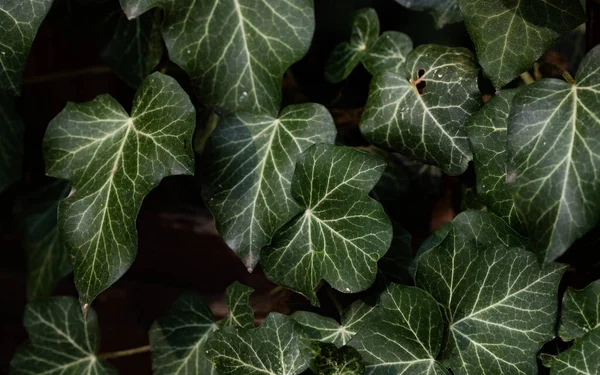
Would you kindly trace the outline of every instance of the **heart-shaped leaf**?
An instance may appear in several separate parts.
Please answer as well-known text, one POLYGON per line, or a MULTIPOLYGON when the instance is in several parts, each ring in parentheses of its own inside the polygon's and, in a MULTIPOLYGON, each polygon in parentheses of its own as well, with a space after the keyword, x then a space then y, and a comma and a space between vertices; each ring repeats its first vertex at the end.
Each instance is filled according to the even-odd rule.
POLYGON ((31 302, 27 305, 24 318, 24 324, 29 336, 29 340, 18 348, 11 362, 11 374, 18 375, 44 374, 79 375, 116 375, 117 371, 103 360, 99 359, 97 355, 100 345, 100 331, 96 314, 92 309, 88 310, 86 319, 82 314, 77 301, 71 297, 55 297, 31 302))
POLYGON ((292 180, 291 194, 301 207, 301 213, 276 232, 271 244, 263 250, 261 265, 267 277, 275 283, 289 287, 307 296, 313 304, 318 304, 315 289, 322 278, 333 287, 345 293, 354 293, 367 289, 374 282, 377 271, 377 262, 389 248, 392 236, 392 226, 381 205, 367 195, 380 177, 386 163, 366 153, 352 148, 321 144, 317 144, 305 151, 298 160, 292 180))
POLYGON ((447 174, 456 175, 465 171, 472 156, 464 126, 471 115, 479 109, 481 101, 477 83, 478 72, 471 53, 463 48, 454 48, 431 45, 421 45, 408 54, 404 75, 388 72, 376 76, 372 79, 368 100, 360 124, 361 131, 368 140, 377 145, 395 150, 404 155, 421 162, 440 166, 447 174))
POLYGON ((310 45, 314 29, 314 17, 313 0, 206 0, 189 3, 172 0, 121 0, 122 7, 130 19, 159 4, 167 10, 162 33, 171 59, 188 73, 201 100, 210 107, 228 112, 248 112, 276 115, 280 109, 282 78, 286 69, 305 55, 310 45))
POLYGON ((30 49, 38 29, 44 19, 52 4, 53 0, 3 0, 0 5, 0 90, 5 91, 9 91, 13 94, 19 95, 21 91, 22 76, 30 49))
POLYGON ((15 182, 20 179, 22 171, 24 126, 18 114, 16 113, 14 99, 8 95, 0 93, 0 194, 15 182))
POLYGON ((458 4, 458 0, 395 0, 399 3, 407 8, 419 11, 426 11, 432 15, 434 19, 437 29, 442 28, 447 24, 457 23, 463 20, 458 4))
POLYGON ((277 375, 298 375, 308 367, 307 361, 308 355, 299 339, 302 338, 302 331, 298 324, 290 317, 276 313, 271 313, 260 328, 246 329, 235 327, 230 327, 214 332, 208 339, 205 346, 206 355, 221 374, 242 375, 260 375, 264 374, 277 375))
POLYGON ((599 66, 600 46, 591 50, 580 65, 574 86, 559 79, 544 79, 526 87, 514 97, 508 128, 508 150, 509 160, 507 180, 512 190, 514 203, 531 239, 531 248, 546 262, 553 261, 567 250, 575 240, 593 228, 600 218, 600 143, 597 136, 600 126, 600 72, 599 66))
POLYGON ((237 326, 243 328, 254 328, 254 314, 252 308, 249 303, 249 296, 253 293, 254 289, 244 285, 236 281, 227 288, 225 295, 226 304, 228 308, 228 314, 224 319, 222 323, 223 326, 237 326))
POLYGON ((84 311, 94 298, 123 275, 133 262, 137 251, 137 237, 135 221, 143 199, 166 175, 192 174, 194 162, 191 141, 195 125, 195 110, 187 95, 171 77, 156 73, 144 80, 135 97, 131 117, 116 100, 107 95, 103 95, 90 102, 81 104, 69 103, 64 110, 50 122, 44 141, 44 153, 48 175, 71 180, 75 192, 59 204, 59 227, 64 244, 73 258, 75 281, 84 311))
POLYGON ((519 248, 510 248, 503 246, 476 246, 464 237, 455 234, 457 229, 453 228, 439 246, 423 254, 418 260, 415 281, 416 285, 431 294, 442 307, 446 322, 449 326, 447 344, 441 358, 455 375, 472 374, 537 374, 536 354, 545 342, 553 338, 557 311, 557 291, 559 282, 566 267, 558 264, 550 264, 540 268, 534 255, 519 248))
POLYGON ((581 290, 576 290, 569 287, 564 295, 562 305, 561 324, 559 330, 559 335, 564 341, 568 341, 582 337, 588 332, 595 329, 600 329, 600 280, 597 280, 581 290))
POLYGON ((596 375, 600 373, 600 329, 596 329, 591 331, 581 338, 576 340, 574 345, 566 351, 555 357, 551 362, 551 375, 596 375))
POLYGON ((371 375, 404 374, 440 374, 449 375, 448 371, 435 359, 441 349, 444 330, 444 324, 438 304, 429 294, 419 288, 391 284, 381 296, 379 304, 374 313, 370 315, 362 329, 354 336, 349 345, 357 348, 367 363, 367 372, 371 375))
POLYGON ((296 160, 303 151, 315 143, 334 143, 336 130, 331 116, 324 106, 313 104, 303 104, 286 107, 277 119, 271 116, 242 113, 225 118, 211 135, 204 151, 204 163, 206 179, 204 191, 205 201, 215 218, 218 231, 230 248, 236 252, 250 271, 254 269, 259 260, 261 248, 269 244, 274 232, 302 210, 291 196, 290 186, 296 160))
POLYGON ((362 61, 365 67, 373 76, 387 71, 397 73, 402 73, 405 68, 405 64, 408 54, 413 48, 412 40, 405 34, 394 31, 387 31, 382 34, 367 52, 362 61))
POLYGON ((483 68, 484 73, 490 78, 494 86, 498 89, 502 87, 531 67, 536 60, 563 34, 573 29, 586 20, 579 0, 539 0, 517 1, 489 0, 458 0, 467 29, 475 45, 479 62, 483 68))
POLYGON ((482 109, 472 116, 466 127, 472 151, 476 177, 477 196, 488 208, 492 212, 498 215, 514 228, 519 231, 524 231, 523 225, 518 215, 510 192, 506 184, 508 156, 506 151, 507 145, 507 127, 512 101, 518 89, 501 90, 487 102, 482 109))

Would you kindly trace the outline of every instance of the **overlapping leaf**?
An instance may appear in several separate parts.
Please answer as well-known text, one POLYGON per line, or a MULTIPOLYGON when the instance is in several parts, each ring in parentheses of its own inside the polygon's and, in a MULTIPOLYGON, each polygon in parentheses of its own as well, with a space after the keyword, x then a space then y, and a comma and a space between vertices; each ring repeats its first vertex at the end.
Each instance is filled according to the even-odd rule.
POLYGON ((0 91, 9 91, 13 94, 20 94, 21 90, 22 77, 29 52, 38 29, 50 8, 52 4, 52 0, 3 0, 0 4, 0 91))
POLYGON ((305 55, 308 50, 314 30, 313 0, 205 0, 188 3, 172 0, 121 0, 122 7, 130 19, 157 5, 166 8, 166 18, 163 25, 163 37, 166 43, 170 58, 188 73, 202 101, 209 106, 231 112, 247 111, 275 116, 280 110, 282 78, 286 69, 305 55))
POLYGON ((152 367, 154 375, 217 375, 216 371, 205 356, 204 347, 207 337, 218 327, 213 322, 213 317, 211 311, 202 299, 198 296, 186 293, 178 298, 169 312, 154 323, 149 332, 152 357, 152 367))
POLYGON ((14 100, 10 96, 0 93, 0 193, 6 189, 21 177, 21 170, 23 154, 23 140, 24 126, 21 119, 16 112, 14 100))
POLYGON ((399 3, 407 8, 419 11, 428 11, 433 17, 437 28, 441 28, 448 24, 459 22, 463 20, 459 7, 458 0, 395 0, 399 3))
POLYGON ((404 71, 406 61, 408 54, 413 48, 412 40, 405 34, 394 31, 387 31, 382 34, 367 52, 362 61, 365 67, 371 74, 376 75, 387 71, 391 72, 400 73, 404 71))
POLYGON ((444 330, 444 324, 438 303, 428 294, 419 288, 391 284, 381 296, 379 305, 375 312, 369 316, 363 328, 354 336, 349 345, 357 348, 367 363, 367 373, 371 375, 404 374, 449 374, 447 370, 435 359, 441 349, 444 330))
POLYGON ((250 328, 254 327, 254 314, 249 302, 249 298, 254 289, 244 285, 236 281, 228 287, 225 294, 226 304, 228 308, 228 314, 224 319, 223 326, 237 326, 243 328, 250 328))
POLYGON ((466 127, 472 151, 476 175, 477 196, 490 210, 502 218, 516 230, 523 231, 523 225, 517 214, 510 191, 506 185, 507 167, 508 158, 506 150, 507 144, 507 126, 512 100, 519 89, 510 89, 501 91, 487 102, 484 107, 471 117, 466 127))
POLYGON ((206 355, 221 374, 242 375, 257 375, 261 374, 280 375, 298 375, 308 367, 307 361, 308 355, 300 340, 302 336, 302 331, 298 324, 291 318, 277 313, 271 313, 260 328, 246 329, 235 327, 230 327, 214 332, 208 339, 205 346, 206 355))
POLYGON ((365 375, 365 365, 359 352, 354 347, 344 346, 339 348, 331 343, 313 343, 312 347, 313 357, 310 364, 310 368, 317 374, 322 375, 365 375))
POLYGON ((303 153, 297 163, 292 180, 291 194, 300 206, 302 212, 274 234, 272 243, 263 250, 261 264, 267 277, 278 284, 286 286, 307 296, 313 304, 318 304, 315 289, 322 278, 337 290, 347 293, 355 293, 366 289, 374 282, 377 271, 377 262, 389 248, 392 236, 392 227, 380 204, 367 195, 379 178, 385 167, 385 162, 352 148, 320 144, 316 144, 303 153))
POLYGON ((552 363, 550 375, 596 375, 600 373, 600 329, 596 329, 591 331, 581 338, 577 340, 571 348, 555 357, 552 363))
POLYGON ((445 47, 433 45, 422 45, 415 49, 408 55, 404 75, 388 72, 375 76, 372 81, 368 100, 360 124, 361 131, 369 141, 383 147, 390 148, 404 155, 421 162, 440 166, 447 173, 453 175, 461 174, 467 167, 472 155, 464 127, 469 117, 479 109, 481 100, 477 84, 478 71, 474 63, 472 54, 467 49, 445 47))
POLYGON ((503 246, 474 246, 472 242, 454 233, 458 230, 453 227, 440 246, 425 253, 418 259, 415 284, 431 294, 442 307, 446 322, 449 326, 447 346, 442 354, 442 360, 456 375, 471 374, 537 374, 536 354, 543 344, 553 337, 557 311, 557 294, 558 284, 565 269, 563 265, 551 264, 540 268, 534 255, 519 248, 510 248, 503 246))
POLYGON ((193 155, 190 144, 195 124, 195 110, 187 95, 172 78, 155 72, 143 82, 136 95, 131 116, 127 114, 118 102, 108 95, 99 96, 93 101, 81 104, 70 103, 49 125, 44 141, 44 152, 48 175, 71 180, 75 192, 59 204, 59 225, 63 241, 73 259, 76 286, 80 295, 80 300, 85 310, 96 296, 122 276, 133 262, 137 249, 136 217, 145 196, 164 176, 193 173, 193 155))
POLYGON ((589 52, 579 68, 574 86, 558 79, 545 79, 528 86, 515 96, 508 127, 508 146, 509 160, 507 180, 512 192, 515 205, 531 239, 532 250, 538 253, 540 259, 549 262, 563 254, 573 242, 595 226, 600 218, 600 141, 597 136, 600 126, 600 47, 596 47, 589 52))
POLYGON ((489 77, 494 85, 498 89, 502 87, 531 67, 536 60, 563 34, 573 29, 586 20, 579 0, 539 0, 517 1, 491 0, 458 0, 463 17, 467 28, 476 48, 479 62, 483 68, 484 73, 489 77))
POLYGON ((18 348, 11 362, 11 374, 18 375, 43 374, 54 375, 116 375, 117 371, 104 361, 99 359, 97 355, 100 345, 100 333, 96 314, 91 308, 87 314, 87 318, 83 317, 79 305, 76 300, 70 297, 54 297, 31 302, 27 305, 24 320, 24 324, 29 336, 29 340, 18 348))
POLYGON ((301 211, 301 207, 293 199, 290 192, 290 186, 296 160, 303 151, 315 143, 333 143, 336 132, 332 117, 323 106, 315 104, 292 105, 283 110, 277 119, 268 115, 258 115, 244 113, 225 118, 212 134, 204 150, 206 182, 204 192, 206 203, 215 217, 217 228, 225 241, 238 255, 250 271, 258 263, 261 248, 269 244, 274 232, 301 211))
POLYGON ((568 288, 563 298, 561 320, 561 325, 559 329, 559 336, 565 341, 569 341, 573 339, 582 337, 588 332, 595 329, 600 329, 600 280, 597 280, 581 290, 576 290, 572 288, 568 288))
POLYGON ((24 247, 27 251, 28 265, 27 294, 29 300, 50 296, 60 279, 72 272, 72 266, 69 255, 60 238, 57 220, 57 214, 59 201, 67 196, 70 189, 69 184, 63 180, 54 180, 34 194, 29 195, 24 198, 26 201, 24 209, 23 228, 24 247))

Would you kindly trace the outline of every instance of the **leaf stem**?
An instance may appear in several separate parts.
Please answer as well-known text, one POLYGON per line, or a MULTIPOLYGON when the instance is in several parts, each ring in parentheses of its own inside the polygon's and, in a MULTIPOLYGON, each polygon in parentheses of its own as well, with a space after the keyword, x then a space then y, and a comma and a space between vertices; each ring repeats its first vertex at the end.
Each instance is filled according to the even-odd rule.
POLYGON ((528 71, 526 71, 520 75, 520 77, 526 85, 529 85, 534 83, 535 81, 534 79, 528 71))
POLYGON ((148 352, 150 351, 150 345, 147 345, 139 347, 130 349, 128 349, 114 352, 100 353, 97 358, 104 359, 110 359, 123 357, 148 352))
POLYGON ((37 76, 25 77, 24 80, 24 85, 28 85, 41 83, 48 82, 56 81, 69 78, 73 78, 86 75, 101 74, 110 73, 111 71, 110 66, 95 66, 88 68, 70 71, 60 72, 37 76))
POLYGON ((562 73, 563 78, 570 84, 573 85, 577 84, 576 83, 574 79, 569 73, 568 71, 564 70, 563 69, 562 73))

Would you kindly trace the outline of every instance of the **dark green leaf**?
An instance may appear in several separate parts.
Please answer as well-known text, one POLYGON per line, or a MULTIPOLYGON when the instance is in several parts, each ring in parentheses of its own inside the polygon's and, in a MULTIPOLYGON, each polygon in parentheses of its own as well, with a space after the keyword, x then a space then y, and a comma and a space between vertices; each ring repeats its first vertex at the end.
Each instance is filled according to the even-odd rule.
POLYGON ((314 357, 311 362, 310 366, 316 374, 323 375, 365 375, 365 367, 361 355, 355 348, 346 346, 339 348, 332 344, 326 343, 316 343, 314 351, 314 357))
MULTIPOLYGON (((5 94, 0 93, 0 193, 6 189, 15 182, 20 179, 22 171, 23 147, 23 140, 24 126, 21 119, 16 112, 13 98, 5 94)), ((0 21, 3 13, 0 5, 0 21)), ((2 77, 2 70, 0 70, 0 84, 2 77)), ((0 31, 2 26, 0 23, 0 31)))
POLYGON ((447 174, 456 175, 465 171, 472 156, 464 127, 469 117, 479 109, 481 100, 477 84, 478 71, 474 63, 472 54, 464 48, 452 48, 433 45, 421 45, 408 55, 404 75, 388 72, 375 76, 372 81, 368 100, 360 124, 361 131, 370 142, 392 149, 404 155, 424 163, 439 165, 447 174))
POLYGON ((368 49, 366 54, 363 59, 363 63, 365 67, 371 74, 376 75, 388 71, 396 73, 403 73, 407 56, 413 48, 412 40, 405 34, 394 31, 387 31, 382 34, 372 46, 368 49))
POLYGON ((383 258, 380 259, 378 265, 380 273, 387 282, 393 282, 401 284, 410 284, 411 278, 409 271, 409 266, 413 260, 411 240, 411 235, 396 222, 392 222, 394 234, 390 248, 383 258))
POLYGON ((0 91, 6 90, 19 96, 21 89, 22 77, 29 52, 38 29, 50 8, 52 4, 52 0, 3 0, 0 3, 0 91))
POLYGON ((600 58, 600 47, 596 47, 589 52, 579 68, 574 86, 557 79, 544 79, 526 87, 514 97, 508 128, 508 148, 509 160, 507 180, 512 192, 515 205, 531 239, 532 250, 543 260, 550 263, 566 251, 574 241, 593 228, 600 218, 600 147, 598 132, 600 128, 600 69, 598 65, 600 58))
POLYGON ((254 289, 244 285, 236 281, 227 288, 225 295, 226 304, 228 309, 228 314, 224 319, 222 326, 237 326, 243 328, 254 328, 254 314, 252 308, 249 303, 249 298, 254 289))
POLYGON ((517 1, 485 0, 458 0, 463 17, 467 28, 476 48, 479 62, 483 68, 484 73, 490 78, 495 87, 499 89, 530 68, 533 64, 561 35, 570 31, 586 20, 579 1, 575 0, 539 0, 517 1))
POLYGON ((438 29, 443 27, 447 24, 457 23, 463 20, 457 0, 395 0, 399 3, 407 8, 419 11, 427 11, 434 17, 435 24, 438 29))
POLYGON ((59 204, 59 226, 64 243, 73 258, 76 285, 84 311, 94 298, 123 275, 133 262, 137 251, 137 237, 135 220, 143 199, 166 175, 193 174, 193 153, 191 149, 191 139, 195 124, 195 110, 187 95, 171 77, 156 73, 144 80, 136 95, 131 116, 111 96, 103 95, 88 103, 78 104, 71 103, 49 124, 44 141, 44 153, 48 175, 71 180, 75 192, 59 204))
POLYGON ((96 314, 91 308, 88 312, 85 319, 76 300, 71 297, 54 297, 31 302, 27 305, 24 318, 24 324, 29 336, 29 340, 18 348, 11 362, 11 374, 16 375, 46 374, 51 375, 116 375, 117 371, 104 361, 99 359, 97 355, 100 345, 100 331, 96 314))
POLYGON ((576 290, 569 287, 566 292, 563 298, 561 320, 561 324, 559 330, 559 335, 564 341, 568 341, 582 337, 588 332, 595 329, 600 329, 600 280, 597 280, 581 290, 576 290))
POLYGON ((600 374, 600 329, 596 329, 591 331, 581 338, 576 340, 574 345, 571 348, 555 357, 552 366, 550 374, 553 375, 595 375, 600 374))
POLYGON ((322 278, 329 283, 332 287, 344 293, 354 293, 367 289, 374 282, 377 271, 377 262, 389 248, 392 236, 392 226, 381 205, 367 195, 380 177, 385 167, 385 162, 353 148, 321 144, 316 144, 302 154, 297 163, 292 180, 291 194, 301 207, 301 213, 280 229, 273 237, 272 243, 263 250, 262 266, 268 278, 278 284, 286 286, 307 296, 313 304, 318 304, 315 289, 322 278))
POLYGON ((286 107, 277 119, 268 115, 259 115, 244 113, 225 118, 211 135, 204 151, 205 159, 204 163, 206 178, 204 193, 207 204, 215 218, 218 231, 230 248, 236 252, 250 271, 254 269, 259 260, 261 248, 269 244, 275 231, 301 211, 301 207, 293 199, 290 192, 290 186, 296 160, 303 151, 315 143, 333 143, 336 132, 332 117, 324 106, 314 104, 303 104, 286 107))

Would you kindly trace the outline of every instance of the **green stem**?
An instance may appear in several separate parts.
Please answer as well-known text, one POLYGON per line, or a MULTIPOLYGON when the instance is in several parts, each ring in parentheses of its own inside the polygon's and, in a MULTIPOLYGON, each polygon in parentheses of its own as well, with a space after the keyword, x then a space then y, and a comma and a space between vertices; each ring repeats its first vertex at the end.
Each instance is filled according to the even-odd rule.
POLYGON ((520 75, 521 78, 526 85, 529 85, 535 82, 534 78, 532 77, 530 73, 526 71, 520 75))
POLYGON ((98 358, 103 359, 111 359, 123 357, 148 352, 150 351, 150 345, 147 345, 139 347, 125 350, 113 352, 103 353, 98 354, 98 358))
POLYGON ((577 84, 576 83, 573 77, 565 70, 561 72, 563 77, 569 84, 573 85, 577 84))

